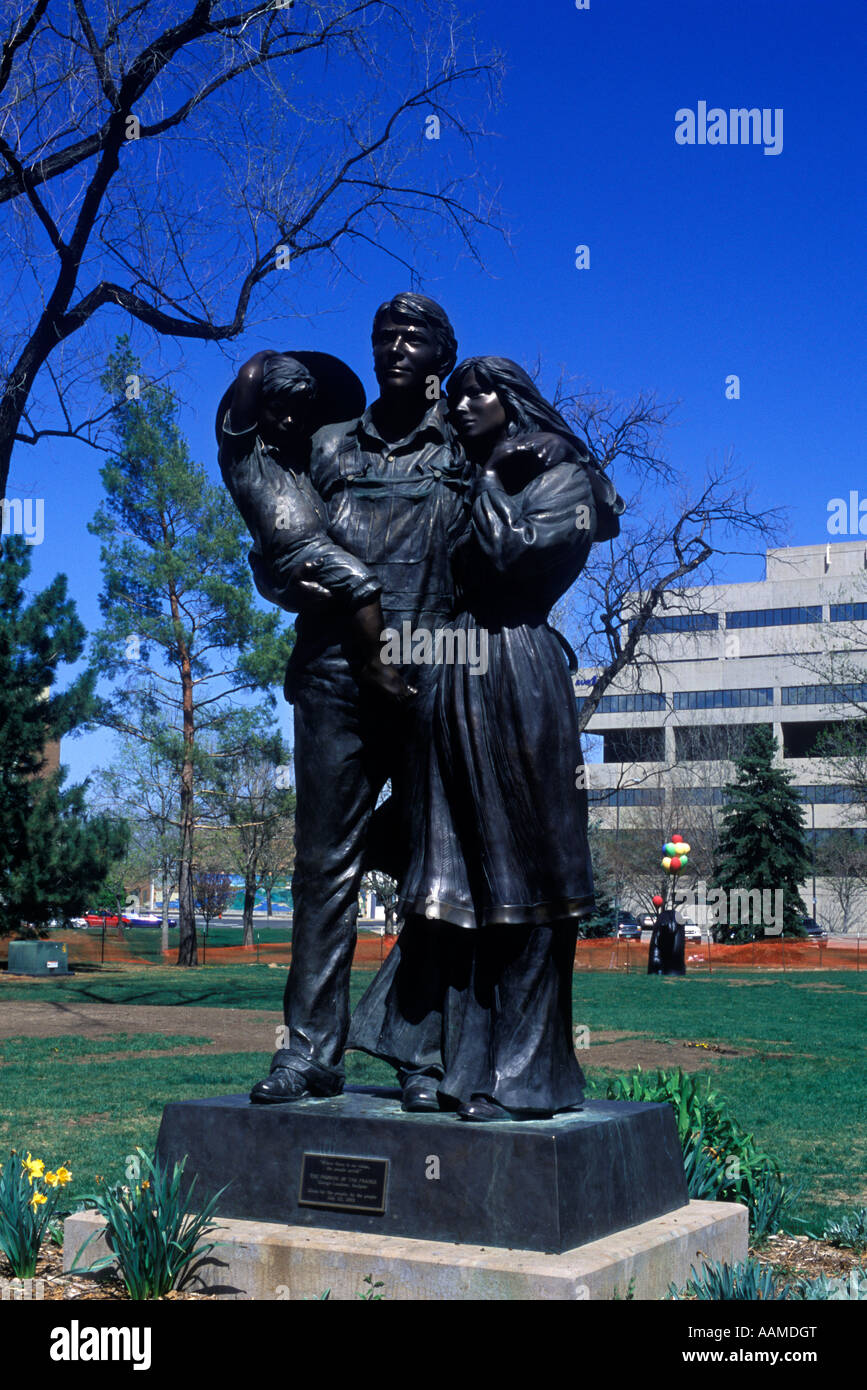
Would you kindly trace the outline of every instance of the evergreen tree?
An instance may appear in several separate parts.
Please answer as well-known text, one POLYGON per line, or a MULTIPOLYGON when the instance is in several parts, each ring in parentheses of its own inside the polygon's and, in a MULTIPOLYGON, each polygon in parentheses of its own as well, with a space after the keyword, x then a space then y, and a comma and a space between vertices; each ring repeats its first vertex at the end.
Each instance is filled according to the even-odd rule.
POLYGON ((294 635, 275 612, 264 614, 255 605, 251 574, 246 558, 249 541, 242 521, 224 487, 211 484, 203 467, 192 460, 177 424, 177 404, 170 391, 145 381, 125 339, 120 340, 102 382, 120 404, 112 418, 118 451, 101 473, 106 495, 89 529, 102 540, 103 589, 99 600, 105 623, 94 639, 94 659, 100 674, 115 679, 126 673, 126 685, 105 705, 103 721, 123 734, 150 742, 160 757, 175 765, 179 800, 178 894, 179 898, 179 965, 197 965, 193 883, 196 784, 209 766, 207 749, 237 712, 239 696, 262 690, 273 708, 273 687, 281 685, 294 635))
POLYGON ((595 889, 596 904, 593 916, 579 924, 579 938, 601 938, 613 936, 616 930, 617 918, 614 901, 604 878, 596 882, 595 889))
POLYGON ((80 659, 87 635, 67 594, 67 579, 60 574, 46 590, 27 601, 24 588, 31 569, 28 547, 21 537, 8 537, 0 557, 0 934, 7 934, 28 924, 41 929, 53 918, 74 915, 86 909, 113 863, 124 854, 128 832, 123 822, 106 815, 87 815, 84 784, 64 789, 65 769, 47 772, 46 747, 90 721, 95 712, 94 674, 85 672, 60 692, 55 689, 59 668, 80 659))
MULTIPOLYGON (((725 788, 726 799, 722 817, 723 826, 716 851, 711 887, 732 890, 783 892, 783 934, 803 935, 801 921, 806 911, 799 892, 809 873, 810 863, 803 808, 787 771, 773 765, 778 746, 769 728, 757 727, 746 740, 742 754, 735 760, 736 780, 725 788)), ((764 935, 764 923, 738 928, 735 940, 764 935)))

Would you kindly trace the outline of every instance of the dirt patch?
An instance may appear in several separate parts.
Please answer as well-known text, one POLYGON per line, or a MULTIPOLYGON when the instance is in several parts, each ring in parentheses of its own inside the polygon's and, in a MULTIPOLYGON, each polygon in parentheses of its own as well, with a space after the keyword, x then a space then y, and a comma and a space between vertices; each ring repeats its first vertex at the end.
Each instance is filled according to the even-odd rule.
MULTIPOLYGON (((207 1053, 270 1052, 276 1047, 276 1030, 283 1022, 281 1010, 249 1010, 225 1008, 111 1004, 4 1000, 0 1021, 0 1039, 19 1037, 45 1038, 71 1034, 84 1038, 106 1038, 118 1033, 149 1033, 194 1035, 208 1041, 207 1053)), ((122 1051, 72 1059, 78 1062, 99 1062, 136 1056, 196 1054, 199 1050, 193 1045, 185 1045, 171 1051, 133 1053, 122 1051)))
POLYGON ((750 1251, 751 1255, 763 1265, 774 1267, 798 1278, 813 1278, 823 1274, 830 1278, 848 1275, 851 1270, 861 1268, 865 1261, 865 1256, 854 1251, 835 1247, 822 1240, 815 1240, 810 1237, 780 1234, 771 1237, 759 1247, 750 1251))
MULTIPOLYGON (((9 1265, 0 1256, 0 1276, 9 1281, 11 1287, 4 1291, 4 1297, 12 1301, 17 1297, 45 1301, 131 1301, 124 1285, 118 1274, 110 1268, 93 1275, 63 1273, 61 1248, 46 1241, 41 1250, 35 1275, 32 1281, 13 1282, 9 1265)), ((164 1295, 165 1301, 214 1301, 219 1295, 194 1292, 173 1292, 164 1295)), ((82 1263, 86 1265, 86 1253, 82 1263)))
POLYGON ((644 1070, 669 1069, 681 1068, 686 1071, 709 1070, 725 1058, 756 1055, 755 1049, 727 1047, 712 1043, 695 1043, 686 1041, 666 1042, 655 1040, 640 1034, 613 1031, 609 1032, 592 1032, 589 1049, 578 1051, 579 1061, 591 1068, 602 1068, 606 1070, 629 1071, 639 1066, 644 1070))

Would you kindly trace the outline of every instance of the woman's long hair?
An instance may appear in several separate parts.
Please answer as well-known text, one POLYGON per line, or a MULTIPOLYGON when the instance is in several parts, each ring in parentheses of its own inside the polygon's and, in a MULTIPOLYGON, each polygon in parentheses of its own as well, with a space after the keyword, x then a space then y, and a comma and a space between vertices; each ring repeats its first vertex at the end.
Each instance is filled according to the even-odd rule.
POLYGON ((456 366, 448 380, 447 396, 452 407, 463 381, 470 373, 474 374, 479 385, 496 393, 507 417, 506 437, 513 438, 533 432, 549 432, 560 436, 574 448, 580 460, 588 469, 598 513, 597 540, 609 540, 617 536, 620 530, 619 519, 626 506, 584 441, 572 431, 558 411, 542 395, 529 375, 514 361, 499 357, 481 356, 466 359, 456 366))
POLYGON ((592 457, 586 443, 573 433, 561 415, 542 395, 529 375, 513 360, 491 356, 480 356, 466 359, 456 366, 448 380, 447 395, 452 406, 463 381, 472 373, 482 387, 497 394, 507 416, 507 438, 513 438, 519 435, 541 431, 554 433, 562 437, 575 447, 582 462, 591 462, 592 457))

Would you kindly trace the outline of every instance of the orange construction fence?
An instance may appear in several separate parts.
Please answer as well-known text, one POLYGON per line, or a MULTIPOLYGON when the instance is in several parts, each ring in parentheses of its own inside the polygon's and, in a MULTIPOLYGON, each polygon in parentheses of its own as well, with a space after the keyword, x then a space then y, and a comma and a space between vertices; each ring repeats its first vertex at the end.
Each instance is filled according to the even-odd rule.
MULTIPOLYGON (((816 970, 860 970, 862 953, 867 969, 867 941, 863 953, 860 938, 822 942, 777 938, 736 945, 709 943, 686 944, 687 971, 712 971, 716 969, 816 970)), ((159 935, 154 933, 153 948, 144 955, 116 929, 109 929, 106 934, 74 931, 53 933, 51 940, 67 942, 70 965, 124 964, 129 965, 172 964, 176 958, 176 947, 164 953, 159 948, 159 935)), ((604 938, 578 941, 575 957, 575 969, 581 971, 647 972, 648 943, 604 938)), ((287 965, 291 964, 291 941, 260 941, 251 946, 209 946, 199 937, 198 946, 199 964, 212 965, 255 963, 287 965)), ((355 968, 376 969, 388 955, 398 938, 360 933, 353 962, 355 968)), ((0 962, 5 962, 8 954, 8 939, 0 939, 0 962)))

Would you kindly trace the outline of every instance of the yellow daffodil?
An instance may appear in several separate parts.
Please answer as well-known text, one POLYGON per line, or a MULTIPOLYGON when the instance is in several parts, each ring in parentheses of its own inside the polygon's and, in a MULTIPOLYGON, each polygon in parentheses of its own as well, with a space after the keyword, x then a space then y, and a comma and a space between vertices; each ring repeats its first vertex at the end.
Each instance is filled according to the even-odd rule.
POLYGON ((26 1158, 22 1162, 23 1166, 27 1173, 29 1184, 32 1186, 34 1178, 42 1178, 44 1173, 44 1161, 40 1160, 33 1160, 29 1151, 26 1158))
POLYGON ((47 1185, 53 1188, 57 1185, 58 1181, 57 1174, 51 1171, 45 1172, 44 1180, 47 1185))
POLYGON ((71 1181, 72 1175, 70 1171, 65 1166, 61 1165, 57 1170, 56 1175, 59 1185, 65 1185, 71 1181))
POLYGON ((30 1201, 29 1205, 35 1209, 40 1205, 46 1203, 48 1199, 44 1194, 37 1191, 33 1195, 30 1201))

